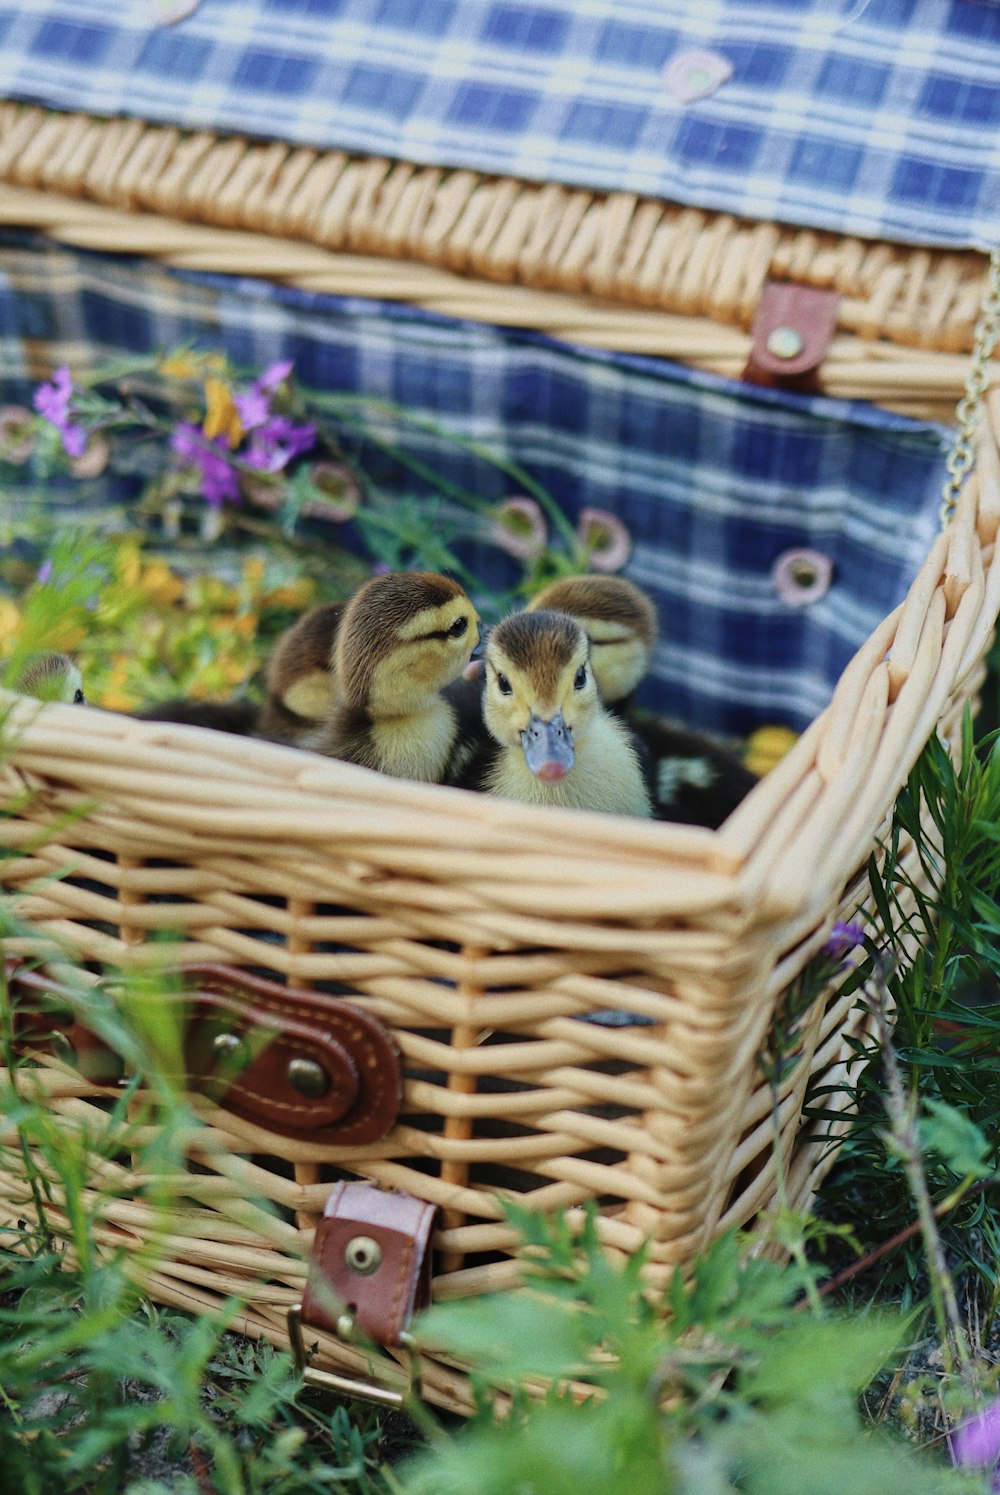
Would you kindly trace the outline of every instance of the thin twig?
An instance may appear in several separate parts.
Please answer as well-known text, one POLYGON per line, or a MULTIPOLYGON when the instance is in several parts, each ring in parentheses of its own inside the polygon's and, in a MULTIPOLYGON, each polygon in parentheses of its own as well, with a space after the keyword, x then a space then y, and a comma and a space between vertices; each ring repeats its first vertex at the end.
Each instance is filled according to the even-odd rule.
POLYGON ((886 1079, 886 1108, 890 1123, 890 1138, 903 1164, 918 1216, 917 1224, 922 1236, 928 1264, 932 1305, 946 1365, 950 1370, 949 1360, 955 1360, 967 1385, 975 1386, 975 1374, 960 1317, 952 1278, 946 1260, 923 1165, 923 1158, 916 1127, 915 1107, 907 1096, 892 1039, 892 1030, 888 1015, 888 991, 880 959, 876 957, 865 989, 876 1024, 886 1079))

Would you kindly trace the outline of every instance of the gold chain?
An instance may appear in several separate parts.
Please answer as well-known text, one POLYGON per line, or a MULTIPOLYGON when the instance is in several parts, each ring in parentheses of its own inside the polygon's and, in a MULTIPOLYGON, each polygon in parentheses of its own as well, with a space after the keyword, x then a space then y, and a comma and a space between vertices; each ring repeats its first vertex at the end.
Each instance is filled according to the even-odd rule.
POLYGON ((1000 331, 1000 245, 991 252, 986 291, 975 328, 973 354, 964 394, 957 406, 956 415, 958 427, 956 442, 946 462, 948 477, 944 487, 940 511, 941 528, 945 527, 952 518, 965 480, 974 463, 974 436, 981 416, 983 395, 989 381, 989 365, 1000 331))

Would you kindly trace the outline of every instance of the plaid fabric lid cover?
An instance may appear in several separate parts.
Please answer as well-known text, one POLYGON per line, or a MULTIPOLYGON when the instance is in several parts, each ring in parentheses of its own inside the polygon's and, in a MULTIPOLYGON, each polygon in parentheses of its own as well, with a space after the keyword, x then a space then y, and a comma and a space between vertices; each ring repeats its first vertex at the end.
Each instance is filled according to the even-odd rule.
POLYGON ((0 95, 65 108, 286 140, 604 190, 628 190, 751 218, 939 247, 992 247, 1000 224, 1000 5, 994 0, 621 0, 178 0, 32 0, 0 4, 0 95))

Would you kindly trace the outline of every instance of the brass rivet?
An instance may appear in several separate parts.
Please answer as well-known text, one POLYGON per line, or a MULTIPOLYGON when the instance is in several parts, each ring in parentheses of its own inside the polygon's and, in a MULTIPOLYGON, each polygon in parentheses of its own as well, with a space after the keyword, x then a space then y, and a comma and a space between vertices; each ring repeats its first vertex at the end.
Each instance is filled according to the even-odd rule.
POLYGON ((344 1260, 350 1270, 360 1275, 370 1275, 378 1269, 382 1262, 382 1251, 377 1241, 368 1236, 358 1236, 350 1240, 345 1249, 344 1260))
POLYGON ((244 1042, 238 1033, 228 1031, 222 1031, 215 1035, 212 1044, 213 1051, 219 1060, 231 1060, 241 1055, 245 1048, 244 1042))
POLYGON ((298 1093, 310 1098, 317 1098, 325 1094, 329 1087, 330 1079, 325 1069, 317 1061, 299 1056, 292 1059, 289 1063, 287 1073, 288 1082, 298 1093))
POLYGON ((343 1313, 337 1317, 335 1324, 335 1328, 338 1338, 344 1341, 349 1341, 354 1337, 355 1321, 353 1317, 350 1313, 343 1313))
POLYGON ((801 354, 805 346, 804 340, 800 333, 793 327, 784 326, 774 329, 769 335, 766 342, 767 350, 775 357, 785 360, 791 360, 801 354))

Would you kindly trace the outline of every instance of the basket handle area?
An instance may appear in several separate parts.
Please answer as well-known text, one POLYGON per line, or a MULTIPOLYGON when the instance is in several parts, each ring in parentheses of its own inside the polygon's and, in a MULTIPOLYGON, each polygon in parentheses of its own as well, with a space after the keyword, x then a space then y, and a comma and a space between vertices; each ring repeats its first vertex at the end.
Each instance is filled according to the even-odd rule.
MULTIPOLYGON (((368 1013, 343 999, 290 987, 221 964, 203 963, 183 967, 181 991, 166 998, 184 1009, 182 1041, 184 1087, 203 1094, 237 1116, 287 1137, 349 1145, 373 1142, 386 1135, 396 1120, 402 1096, 402 1071, 399 1050, 386 1028, 368 1013)), ((124 1060, 80 1014, 79 993, 40 970, 9 961, 6 970, 15 1042, 19 1048, 64 1059, 95 1083, 114 1083, 123 1077, 124 1060)))

